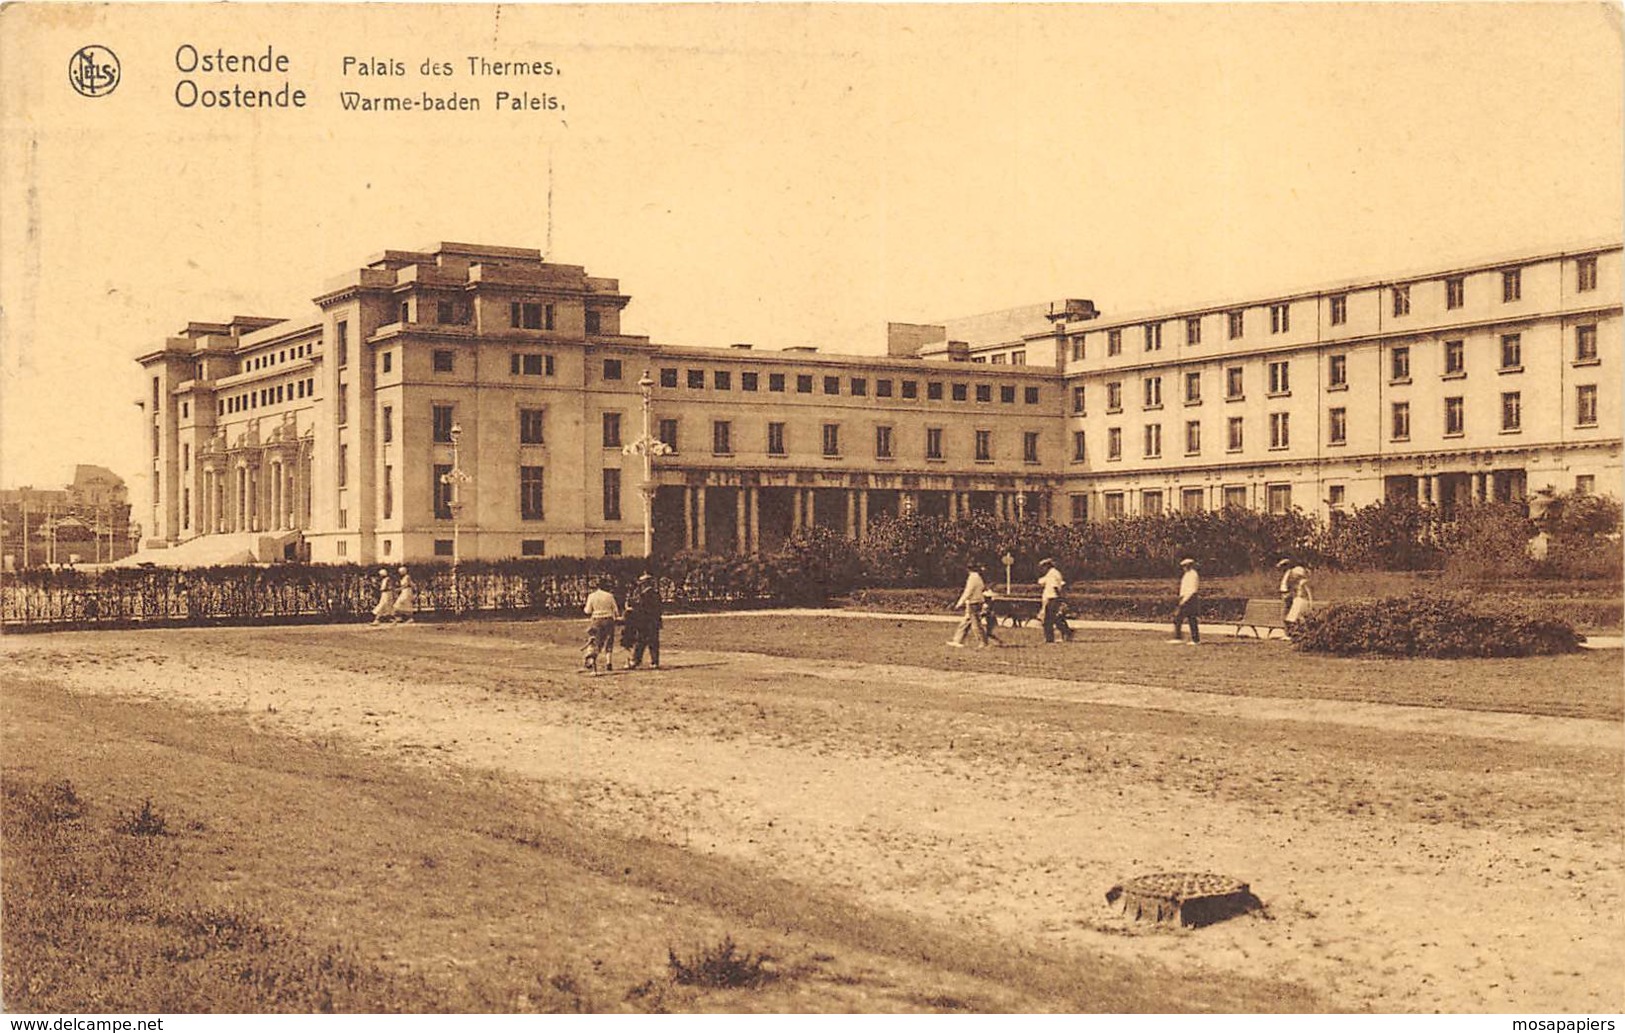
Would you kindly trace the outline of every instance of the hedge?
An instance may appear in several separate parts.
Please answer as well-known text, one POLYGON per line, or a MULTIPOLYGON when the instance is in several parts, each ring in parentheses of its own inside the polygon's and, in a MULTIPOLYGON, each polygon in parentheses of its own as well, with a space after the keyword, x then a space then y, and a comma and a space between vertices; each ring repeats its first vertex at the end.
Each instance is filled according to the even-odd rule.
POLYGON ((1567 621, 1523 607, 1478 604, 1465 597, 1418 594, 1329 605, 1311 612, 1292 632, 1298 650, 1346 655, 1373 655, 1399 657, 1460 658, 1518 657, 1577 652, 1583 639, 1567 621))

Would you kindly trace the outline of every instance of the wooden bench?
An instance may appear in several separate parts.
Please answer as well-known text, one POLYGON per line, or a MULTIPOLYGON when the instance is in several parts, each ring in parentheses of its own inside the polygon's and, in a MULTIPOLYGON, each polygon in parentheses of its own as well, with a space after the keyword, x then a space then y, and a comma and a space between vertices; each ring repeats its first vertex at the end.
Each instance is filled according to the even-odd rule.
POLYGON ((1286 638, 1283 608, 1279 599, 1248 599, 1243 616, 1236 623, 1236 629, 1232 637, 1239 637, 1243 628, 1251 628, 1257 638, 1268 638, 1272 630, 1280 630, 1286 638))

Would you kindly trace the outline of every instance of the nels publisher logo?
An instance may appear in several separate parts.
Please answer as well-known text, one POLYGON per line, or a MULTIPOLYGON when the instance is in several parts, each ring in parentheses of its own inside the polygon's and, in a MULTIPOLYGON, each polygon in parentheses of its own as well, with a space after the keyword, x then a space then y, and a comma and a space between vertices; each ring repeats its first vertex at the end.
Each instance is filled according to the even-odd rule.
POLYGON ((77 50, 70 59, 68 73, 70 83, 77 92, 86 97, 98 97, 111 93, 119 84, 121 77, 120 65, 116 56, 109 48, 98 45, 88 45, 77 50))

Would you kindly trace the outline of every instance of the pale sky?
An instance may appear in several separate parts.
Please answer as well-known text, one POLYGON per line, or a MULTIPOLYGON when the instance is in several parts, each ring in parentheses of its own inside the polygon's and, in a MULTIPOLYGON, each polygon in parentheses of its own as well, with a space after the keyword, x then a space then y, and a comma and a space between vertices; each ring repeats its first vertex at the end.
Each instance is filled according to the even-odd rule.
POLYGON ((1107 314, 1269 292, 1620 236, 1624 177, 1619 6, 1602 4, 651 7, 63 6, 5 7, 0 56, 4 158, 0 205, 0 485, 59 486, 79 461, 109 466, 128 480, 141 517, 145 487, 138 356, 187 323, 247 314, 305 317, 324 283, 380 251, 448 240, 547 248, 550 258, 618 279, 633 299, 622 328, 675 344, 817 345, 824 352, 880 350, 886 320, 926 321, 1066 297, 1090 298, 1107 314), (200 77, 260 87, 290 80, 312 97, 304 111, 209 111, 177 107, 175 48, 190 41, 200 49, 289 54, 288 75, 200 77), (481 98, 486 110, 454 114, 340 112, 338 92, 458 92, 481 98), (81 98, 67 84, 68 57, 88 42, 114 50, 124 79, 107 97, 81 98), (470 79, 468 55, 557 61, 555 79, 470 79), (561 96, 560 114, 493 112, 488 99, 498 87, 561 96), (399 79, 342 77, 343 55, 399 58, 412 73, 399 79), (415 74, 426 57, 454 61, 458 75, 435 82, 415 74))

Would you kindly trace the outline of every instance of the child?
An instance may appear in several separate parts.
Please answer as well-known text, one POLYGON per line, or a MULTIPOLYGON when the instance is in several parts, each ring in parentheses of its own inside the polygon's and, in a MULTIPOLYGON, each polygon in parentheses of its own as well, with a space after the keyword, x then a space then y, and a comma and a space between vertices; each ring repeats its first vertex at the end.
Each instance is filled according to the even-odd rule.
POLYGON ((611 579, 605 578, 599 582, 598 587, 588 595, 583 609, 589 621, 582 671, 599 674, 598 661, 600 654, 606 654, 605 670, 612 671, 615 624, 620 615, 619 607, 611 590, 614 584, 611 579))

